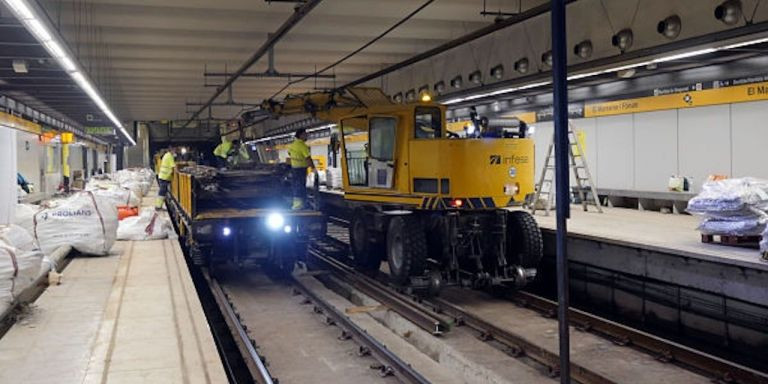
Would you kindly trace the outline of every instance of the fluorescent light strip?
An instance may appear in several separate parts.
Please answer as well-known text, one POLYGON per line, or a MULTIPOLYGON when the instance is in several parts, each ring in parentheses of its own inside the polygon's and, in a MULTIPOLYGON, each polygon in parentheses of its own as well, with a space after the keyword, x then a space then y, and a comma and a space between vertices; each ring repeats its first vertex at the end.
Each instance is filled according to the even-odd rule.
POLYGON ((2 0, 11 10, 16 16, 36 38, 44 47, 48 52, 72 78, 100 109, 131 143, 131 145, 136 145, 135 141, 128 133, 120 121, 114 114, 101 96, 98 91, 86 77, 83 72, 72 58, 67 53, 63 47, 54 37, 43 22, 41 18, 37 16, 26 0, 2 0))
MULTIPOLYGON (((652 60, 629 64, 598 71, 570 75, 566 78, 569 80, 575 80, 610 73, 646 66, 652 64, 662 63, 677 60, 699 56, 723 50, 733 49, 768 42, 768 37, 756 39, 715 48, 708 48, 666 56, 652 60)), ((534 88, 551 84, 551 80, 522 86, 503 89, 487 93, 478 94, 465 97, 451 99, 441 103, 449 105, 472 100, 514 92, 522 90, 534 88)))

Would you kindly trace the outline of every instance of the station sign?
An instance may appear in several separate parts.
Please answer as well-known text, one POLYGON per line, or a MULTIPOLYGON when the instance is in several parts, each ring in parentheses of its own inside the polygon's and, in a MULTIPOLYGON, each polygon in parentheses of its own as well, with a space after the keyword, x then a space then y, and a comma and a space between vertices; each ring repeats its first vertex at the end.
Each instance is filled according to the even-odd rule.
MULTIPOLYGON (((695 83, 687 85, 658 88, 648 91, 647 96, 596 102, 589 102, 571 103, 568 107, 568 115, 570 119, 618 115, 665 110, 690 108, 715 105, 764 100, 768 100, 768 74, 755 76, 695 83)), ((553 110, 551 106, 530 111, 507 112, 504 116, 515 116, 528 123, 553 121, 553 110)))
POLYGON ((0 111, 0 126, 4 126, 9 128, 27 132, 37 135, 42 135, 42 127, 41 125, 14 115, 4 112, 0 111))
POLYGON ((86 133, 93 135, 106 136, 114 136, 115 132, 114 127, 106 126, 96 126, 94 127, 85 127, 86 133))

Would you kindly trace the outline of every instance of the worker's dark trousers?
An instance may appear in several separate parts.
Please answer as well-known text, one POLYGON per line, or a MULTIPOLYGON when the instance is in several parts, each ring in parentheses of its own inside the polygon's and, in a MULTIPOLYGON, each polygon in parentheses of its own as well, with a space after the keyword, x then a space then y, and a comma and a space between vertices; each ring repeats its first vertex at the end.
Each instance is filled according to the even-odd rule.
POLYGON ((165 201, 165 198, 167 194, 169 185, 170 182, 166 180, 160 179, 158 179, 159 189, 158 193, 158 197, 156 198, 155 205, 156 208, 162 208, 165 201))
POLYGON ((291 180, 292 184, 293 200, 292 209, 304 209, 305 207, 307 195, 306 186, 306 181, 307 169, 304 167, 300 168, 291 168, 291 180))

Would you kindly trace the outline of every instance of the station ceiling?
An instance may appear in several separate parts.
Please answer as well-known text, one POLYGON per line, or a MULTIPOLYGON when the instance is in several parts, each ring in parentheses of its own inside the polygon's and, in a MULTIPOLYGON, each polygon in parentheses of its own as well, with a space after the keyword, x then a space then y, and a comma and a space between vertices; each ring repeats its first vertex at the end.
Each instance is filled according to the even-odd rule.
MULTIPOLYGON (((236 71, 294 11, 301 2, 285 0, 38 0, 52 24, 61 34, 117 115, 122 121, 182 119, 189 118, 225 79, 224 75, 236 71)), ((247 72, 259 76, 239 78, 231 93, 223 92, 216 103, 234 102, 231 107, 217 107, 212 110, 213 117, 229 118, 244 106, 255 105, 272 96, 294 78, 287 75, 311 73, 349 54, 392 26, 423 4, 425 0, 323 0, 274 47, 274 69, 281 77, 262 77, 269 67, 267 56, 262 58, 247 72)), ((281 95, 334 87, 397 63, 452 40, 494 24, 497 10, 507 17, 547 4, 548 0, 436 0, 376 43, 324 74, 336 77, 311 79, 292 86, 281 95)), ((577 0, 577 7, 569 7, 581 22, 569 27, 569 41, 572 34, 594 39, 596 55, 611 51, 610 36, 625 23, 635 29, 636 46, 643 47, 663 43, 655 31, 656 23, 668 14, 683 14, 683 36, 698 35, 700 30, 717 32, 731 28, 713 19, 712 12, 723 0, 577 0)), ((55 68, 44 60, 30 63, 29 77, 42 77, 30 82, 26 93, 79 122, 98 112, 72 105, 84 94, 58 97, 55 92, 35 93, 36 81, 51 85, 59 83, 55 68)), ((31 37, 14 32, 0 37, 0 42, 17 43, 0 46, 8 60, 15 55, 35 56, 37 50, 31 37)), ((550 43, 549 31, 540 19, 528 27, 526 40, 535 46, 533 57, 537 59, 550 43)), ((762 23, 768 18, 768 3, 761 5, 759 0, 743 0, 744 18, 734 28, 756 21, 762 23)), ((408 79, 421 73, 416 69, 380 79, 382 86, 401 92, 414 85, 408 79)), ((455 66, 462 74, 477 58, 459 51, 452 56, 447 54, 440 67, 455 66)), ((523 36, 510 28, 508 43, 523 36)), ((13 24, 5 11, 2 24, 13 24)), ((512 61, 517 58, 511 54, 498 60, 512 61)), ((466 45, 483 45, 479 39, 466 45)), ((512 63, 505 63, 508 73, 512 63)), ((429 79, 429 85, 440 79, 429 79)))

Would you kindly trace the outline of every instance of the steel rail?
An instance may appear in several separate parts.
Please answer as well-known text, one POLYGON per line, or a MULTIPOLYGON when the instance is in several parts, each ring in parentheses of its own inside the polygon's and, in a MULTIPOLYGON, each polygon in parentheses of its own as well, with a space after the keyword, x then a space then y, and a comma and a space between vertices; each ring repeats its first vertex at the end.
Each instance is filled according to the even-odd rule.
MULTIPOLYGON (((507 346, 513 356, 521 356, 525 355, 548 368, 550 376, 555 377, 560 375, 560 358, 559 354, 529 341, 523 336, 514 333, 496 326, 485 320, 468 312, 444 299, 437 298, 430 303, 437 310, 452 316, 457 325, 466 325, 480 332, 481 340, 495 340, 507 346)), ((571 378, 581 383, 590 384, 607 384, 616 382, 588 368, 576 363, 570 362, 571 378)))
MULTIPOLYGON (((683 366, 702 372, 724 382, 742 384, 768 384, 768 374, 726 360, 656 336, 651 334, 616 323, 574 308, 569 308, 569 315, 571 325, 611 339, 621 344, 631 345, 652 354, 665 361, 676 362, 683 366)), ((530 293, 521 291, 513 293, 512 299, 520 304, 545 314, 552 314, 557 308, 557 303, 530 293)))
POLYGON ((381 369, 381 374, 384 375, 392 374, 402 381, 408 383, 428 384, 430 382, 407 363, 401 359, 386 347, 357 325, 350 319, 303 284, 300 279, 294 279, 294 285, 305 297, 309 299, 322 309, 323 313, 330 318, 358 343, 361 345, 361 352, 371 353, 378 361, 384 365, 381 369))
POLYGON ((450 325, 442 319, 427 311, 422 307, 403 298, 379 282, 367 276, 363 276, 344 264, 326 255, 320 250, 313 248, 308 251, 325 265, 331 268, 333 273, 341 277, 354 288, 369 296, 402 316, 414 324, 435 336, 442 335, 450 329, 450 325))
POLYGON ((194 120, 199 117, 202 112, 215 101, 218 97, 263 56, 269 52, 274 46, 281 39, 313 9, 323 0, 306 0, 300 7, 296 8, 294 12, 274 33, 270 34, 267 39, 251 57, 234 73, 224 82, 208 100, 208 101, 195 112, 183 126, 185 128, 194 120))
POLYGON ((263 361, 261 356, 252 344, 251 340, 228 299, 226 294, 216 280, 212 278, 205 272, 204 277, 208 282, 210 288, 215 300, 224 313, 224 317, 242 353, 247 354, 252 364, 247 364, 256 382, 263 384, 274 384, 275 382, 272 377, 263 361))
MULTIPOLYGON (((676 363, 684 368, 694 370, 726 383, 745 384, 768 384, 768 374, 691 348, 574 308, 569 308, 569 324, 608 339, 620 345, 626 345, 654 356, 661 360, 676 363)), ((551 374, 559 374, 559 354, 549 351, 529 342, 522 337, 500 328, 442 299, 436 299, 426 304, 433 306, 436 311, 444 313, 480 332, 483 337, 496 340, 510 347, 513 353, 525 354, 548 368, 551 374)), ((511 299, 515 302, 549 317, 557 315, 557 302, 523 291, 517 291, 511 294, 511 299)), ((582 383, 611 383, 612 381, 578 364, 570 363, 572 378, 582 383)), ((332 240, 343 244, 340 239, 332 240)))

